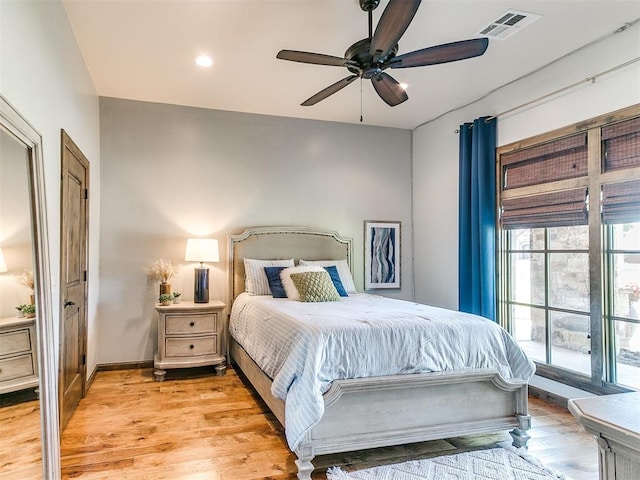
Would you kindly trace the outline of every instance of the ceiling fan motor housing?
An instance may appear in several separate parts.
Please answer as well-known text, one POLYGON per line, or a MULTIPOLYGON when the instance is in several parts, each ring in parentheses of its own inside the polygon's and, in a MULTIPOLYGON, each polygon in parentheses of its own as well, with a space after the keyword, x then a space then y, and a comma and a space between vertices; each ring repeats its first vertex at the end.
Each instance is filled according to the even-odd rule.
POLYGON ((397 54, 398 48, 397 43, 387 56, 380 58, 378 62, 373 63, 373 58, 370 53, 371 38, 365 38, 351 45, 346 51, 344 57, 357 63, 357 66, 347 66, 348 71, 361 76, 362 78, 369 79, 376 77, 389 65, 389 61, 397 54))

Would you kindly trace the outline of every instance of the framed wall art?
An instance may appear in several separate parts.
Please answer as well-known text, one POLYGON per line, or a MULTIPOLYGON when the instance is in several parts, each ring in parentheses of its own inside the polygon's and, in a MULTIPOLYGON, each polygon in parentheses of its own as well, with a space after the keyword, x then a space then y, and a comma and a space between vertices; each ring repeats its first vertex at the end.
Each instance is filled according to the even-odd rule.
POLYGON ((392 288, 400 289, 400 232, 401 226, 400 222, 374 221, 365 221, 365 290, 392 288))

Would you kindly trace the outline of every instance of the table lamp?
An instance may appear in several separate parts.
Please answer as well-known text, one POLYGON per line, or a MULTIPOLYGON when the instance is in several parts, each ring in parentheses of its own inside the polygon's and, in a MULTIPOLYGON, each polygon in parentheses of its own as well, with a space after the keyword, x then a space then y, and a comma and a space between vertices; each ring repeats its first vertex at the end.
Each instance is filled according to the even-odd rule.
POLYGON ((218 239, 208 239, 198 238, 196 239, 188 239, 186 247, 185 261, 191 261, 200 262, 200 265, 194 269, 194 303, 209 303, 209 268, 203 265, 203 262, 219 262, 218 239))

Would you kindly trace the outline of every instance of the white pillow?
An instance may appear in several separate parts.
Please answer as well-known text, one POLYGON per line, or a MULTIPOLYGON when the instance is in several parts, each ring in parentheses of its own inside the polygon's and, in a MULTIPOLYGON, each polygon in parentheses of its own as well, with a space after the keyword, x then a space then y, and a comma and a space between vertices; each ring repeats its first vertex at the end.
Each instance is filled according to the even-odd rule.
POLYGON ((292 300, 300 300, 300 296, 298 291, 292 279, 291 278, 291 274, 295 273, 314 272, 318 272, 327 271, 321 266, 298 266, 294 267, 286 268, 280 272, 280 278, 285 291, 288 298, 292 300))
POLYGON ((294 259, 278 260, 260 260, 244 258, 245 276, 245 291, 251 295, 272 295, 264 268, 271 266, 294 267, 294 259))
POLYGON ((322 267, 335 265, 346 293, 357 293, 353 278, 348 264, 346 259, 342 260, 328 260, 310 261, 301 259, 298 265, 304 266, 313 265, 322 266, 322 267))

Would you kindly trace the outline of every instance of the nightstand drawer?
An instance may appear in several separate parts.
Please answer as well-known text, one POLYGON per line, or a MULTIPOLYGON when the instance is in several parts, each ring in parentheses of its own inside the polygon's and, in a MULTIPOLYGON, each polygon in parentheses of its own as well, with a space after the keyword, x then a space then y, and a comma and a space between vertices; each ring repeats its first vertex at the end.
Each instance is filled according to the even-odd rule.
POLYGON ((169 357, 209 355, 213 355, 217 353, 217 335, 213 335, 211 336, 193 338, 166 338, 166 356, 169 357))
POLYGON ((0 335, 0 355, 9 355, 24 352, 29 352, 31 349, 31 341, 29 329, 23 329, 7 332, 0 335))
POLYGON ((33 360, 31 354, 27 354, 11 358, 0 360, 0 382, 16 379, 17 378, 30 376, 34 375, 33 364, 33 360))
POLYGON ((170 335, 194 334, 211 333, 215 333, 217 330, 217 314, 206 314, 204 315, 181 315, 179 316, 167 315, 165 325, 165 334, 170 335))

